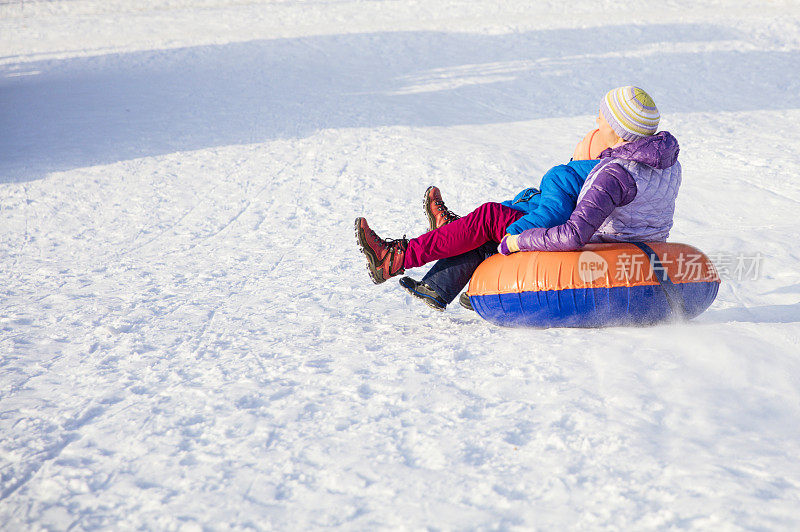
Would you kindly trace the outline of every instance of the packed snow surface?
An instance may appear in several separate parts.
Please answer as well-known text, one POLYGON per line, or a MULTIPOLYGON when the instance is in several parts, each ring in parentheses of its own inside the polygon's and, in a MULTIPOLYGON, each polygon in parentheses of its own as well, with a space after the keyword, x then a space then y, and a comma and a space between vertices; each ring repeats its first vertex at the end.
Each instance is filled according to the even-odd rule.
POLYGON ((592 0, 502 1, 2 0, 0 4, 0 524, 3 530, 147 529, 151 530, 246 529, 606 529, 787 530, 800 528, 800 168, 800 4, 788 1, 592 0), (671 240, 691 244, 714 258, 724 281, 714 306, 692 322, 631 329, 499 329, 456 305, 439 314, 404 293, 394 280, 374 287, 353 238, 353 218, 363 215, 383 237, 415 236, 426 228, 421 195, 433 183, 441 188, 448 206, 462 215, 485 201, 508 199, 570 156, 575 143, 593 126, 600 99, 608 89, 631 83, 646 88, 660 106, 663 127, 679 138, 684 175, 671 240))

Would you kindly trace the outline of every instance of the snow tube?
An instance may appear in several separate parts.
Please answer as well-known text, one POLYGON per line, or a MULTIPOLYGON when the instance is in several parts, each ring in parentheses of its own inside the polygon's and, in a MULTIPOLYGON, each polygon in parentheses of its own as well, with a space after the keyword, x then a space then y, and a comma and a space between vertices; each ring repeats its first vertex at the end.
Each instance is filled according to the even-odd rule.
POLYGON ((712 262, 700 251, 688 245, 676 243, 655 242, 651 243, 629 243, 589 244, 579 251, 565 252, 519 252, 508 256, 494 255, 482 263, 474 273, 467 291, 472 306, 481 317, 497 325, 545 327, 595 327, 615 325, 647 325, 671 319, 689 319, 697 316, 709 307, 718 293, 720 279, 712 262))

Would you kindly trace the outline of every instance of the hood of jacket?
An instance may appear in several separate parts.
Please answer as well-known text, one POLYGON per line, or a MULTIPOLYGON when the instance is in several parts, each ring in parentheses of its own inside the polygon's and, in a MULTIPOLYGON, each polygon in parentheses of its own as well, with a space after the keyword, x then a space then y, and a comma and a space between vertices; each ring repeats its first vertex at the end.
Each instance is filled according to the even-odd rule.
POLYGON ((601 158, 610 157, 638 162, 654 168, 661 169, 671 167, 676 163, 679 152, 678 140, 668 132, 663 131, 654 135, 624 144, 616 148, 608 148, 601 154, 601 158))

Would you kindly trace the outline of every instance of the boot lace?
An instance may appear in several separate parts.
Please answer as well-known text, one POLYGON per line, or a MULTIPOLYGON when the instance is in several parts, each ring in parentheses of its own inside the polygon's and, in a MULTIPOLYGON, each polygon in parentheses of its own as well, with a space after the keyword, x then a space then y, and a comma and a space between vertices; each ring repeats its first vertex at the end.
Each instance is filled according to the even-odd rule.
POLYGON ((403 237, 398 239, 390 239, 384 240, 385 247, 390 248, 394 248, 396 247, 403 251, 407 249, 409 241, 404 234, 403 237))
POLYGON ((369 229, 370 235, 374 241, 378 242, 381 247, 385 249, 391 249, 395 246, 399 244, 399 248, 404 251, 407 249, 409 241, 404 234, 402 238, 396 239, 383 239, 378 236, 372 229, 369 229))
POLYGON ((371 229, 370 231, 375 241, 379 242, 382 247, 387 250, 387 252, 380 261, 379 267, 384 268, 388 266, 390 275, 395 275, 404 271, 402 262, 398 267, 394 268, 392 267, 397 253, 406 251, 409 241, 404 234, 402 238, 396 239, 382 239, 375 234, 371 229))
POLYGON ((434 200, 433 204, 446 220, 448 223, 460 218, 460 216, 454 213, 448 209, 445 205, 443 200, 434 200))

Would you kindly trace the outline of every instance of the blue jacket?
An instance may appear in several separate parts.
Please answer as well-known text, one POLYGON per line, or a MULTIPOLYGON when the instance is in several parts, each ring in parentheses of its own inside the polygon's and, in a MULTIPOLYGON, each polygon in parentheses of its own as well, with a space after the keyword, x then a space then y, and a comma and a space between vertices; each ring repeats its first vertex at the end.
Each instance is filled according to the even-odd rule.
POLYGON ((579 193, 589 173, 601 161, 597 160, 587 160, 571 161, 567 164, 554 166, 542 178, 539 189, 529 188, 522 191, 512 200, 503 202, 503 205, 525 213, 523 217, 507 228, 506 232, 510 234, 517 234, 532 228, 548 228, 560 225, 567 221, 575 208, 579 193))

